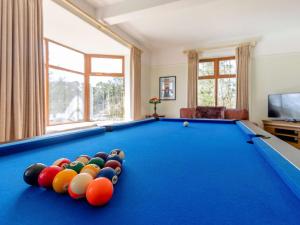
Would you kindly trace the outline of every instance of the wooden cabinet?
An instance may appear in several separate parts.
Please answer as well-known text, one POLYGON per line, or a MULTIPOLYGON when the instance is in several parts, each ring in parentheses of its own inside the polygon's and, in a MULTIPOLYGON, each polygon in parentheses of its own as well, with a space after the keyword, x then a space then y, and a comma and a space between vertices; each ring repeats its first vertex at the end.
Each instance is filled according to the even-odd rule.
POLYGON ((290 144, 299 149, 300 149, 300 122, 295 122, 277 121, 267 120, 263 120, 264 128, 266 131, 276 136, 282 140, 290 144))

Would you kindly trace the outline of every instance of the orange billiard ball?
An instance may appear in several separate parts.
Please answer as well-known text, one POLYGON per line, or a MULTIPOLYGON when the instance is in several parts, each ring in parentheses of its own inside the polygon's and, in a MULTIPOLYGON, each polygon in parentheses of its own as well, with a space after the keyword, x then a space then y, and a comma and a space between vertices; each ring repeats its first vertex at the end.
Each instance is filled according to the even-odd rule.
POLYGON ((97 178, 91 182, 90 183, 87 188, 86 195, 87 200, 89 203, 90 204, 94 206, 101 206, 107 204, 110 200, 112 198, 114 189, 113 186, 112 182, 108 179, 103 177, 99 177, 101 178, 97 178))

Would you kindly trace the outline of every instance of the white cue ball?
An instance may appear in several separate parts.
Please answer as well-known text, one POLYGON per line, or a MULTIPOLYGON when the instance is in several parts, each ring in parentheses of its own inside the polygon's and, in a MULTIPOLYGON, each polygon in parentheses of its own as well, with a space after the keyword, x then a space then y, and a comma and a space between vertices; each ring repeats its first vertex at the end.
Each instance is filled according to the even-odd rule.
POLYGON ((189 122, 187 121, 186 120, 183 124, 184 127, 188 127, 189 126, 189 122))

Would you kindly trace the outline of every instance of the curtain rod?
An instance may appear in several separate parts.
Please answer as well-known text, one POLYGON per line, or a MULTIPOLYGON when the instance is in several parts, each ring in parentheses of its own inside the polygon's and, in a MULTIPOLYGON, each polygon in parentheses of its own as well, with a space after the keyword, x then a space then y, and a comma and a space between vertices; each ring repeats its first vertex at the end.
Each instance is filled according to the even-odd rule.
POLYGON ((255 47, 257 42, 258 41, 249 41, 251 42, 247 41, 249 42, 242 42, 227 44, 212 46, 213 47, 200 48, 184 50, 183 53, 186 54, 190 51, 196 51, 200 53, 200 52, 212 50, 227 48, 233 48, 233 47, 235 48, 239 46, 245 45, 249 45, 255 47))
POLYGON ((105 24, 104 23, 97 20, 87 13, 81 9, 73 3, 68 0, 51 0, 58 4, 82 19, 88 23, 104 33, 113 39, 120 43, 129 48, 133 48, 134 47, 138 49, 142 52, 141 49, 137 48, 136 46, 125 39, 118 34, 113 31, 105 24))

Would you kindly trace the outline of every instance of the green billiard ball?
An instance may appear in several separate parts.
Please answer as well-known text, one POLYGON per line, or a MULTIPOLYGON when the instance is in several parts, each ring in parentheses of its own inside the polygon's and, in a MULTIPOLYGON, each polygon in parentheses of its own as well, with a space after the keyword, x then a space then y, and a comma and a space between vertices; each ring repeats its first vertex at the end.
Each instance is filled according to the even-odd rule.
POLYGON ((66 169, 71 169, 78 173, 80 173, 81 169, 85 166, 84 165, 83 163, 78 161, 73 161, 75 162, 72 162, 66 166, 66 169))
POLYGON ((94 164, 98 165, 101 169, 104 167, 105 162, 102 158, 96 157, 94 158, 93 158, 87 163, 90 164, 94 164))

